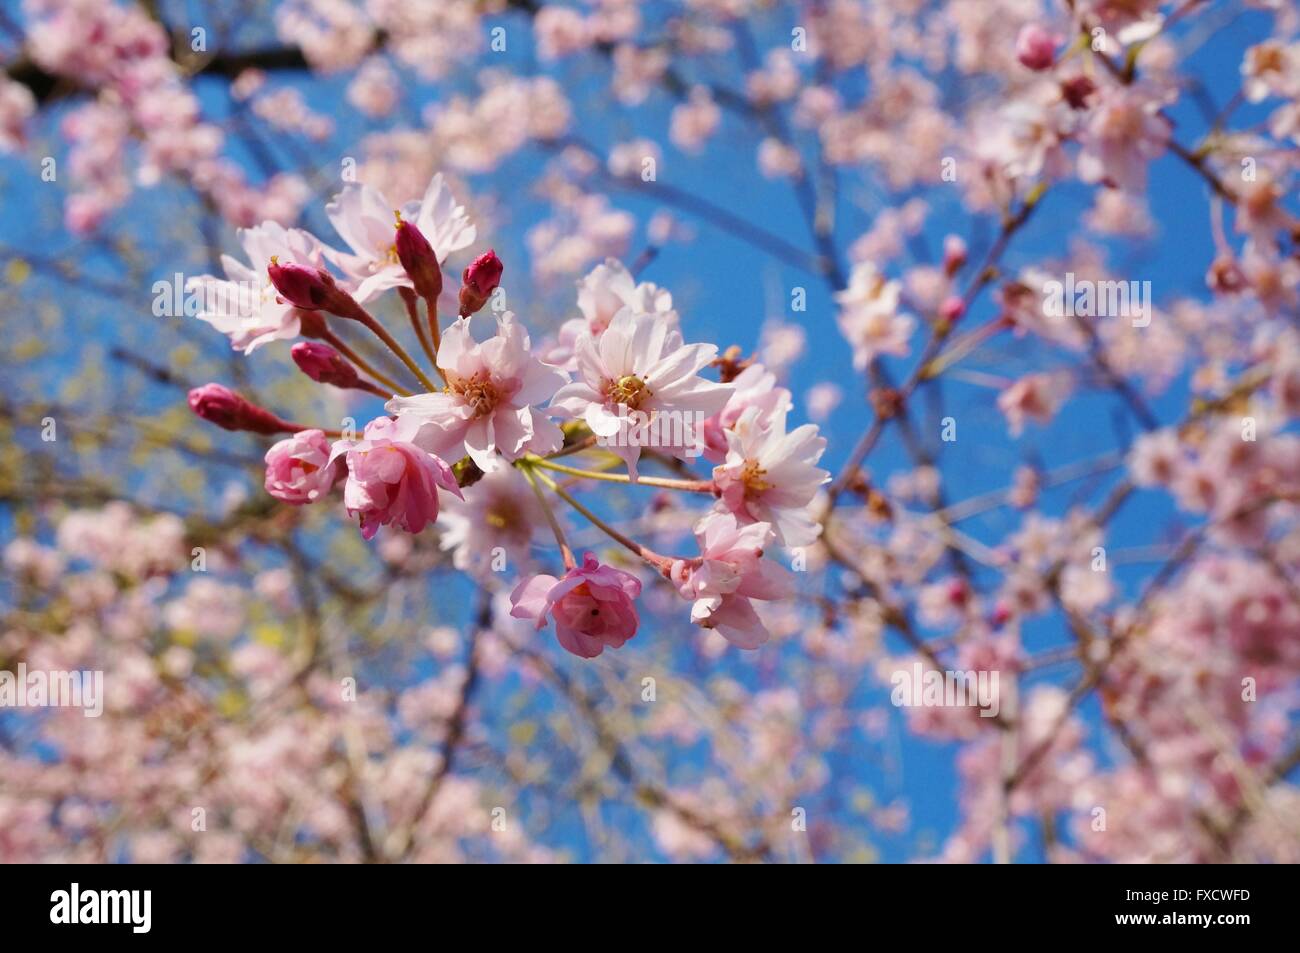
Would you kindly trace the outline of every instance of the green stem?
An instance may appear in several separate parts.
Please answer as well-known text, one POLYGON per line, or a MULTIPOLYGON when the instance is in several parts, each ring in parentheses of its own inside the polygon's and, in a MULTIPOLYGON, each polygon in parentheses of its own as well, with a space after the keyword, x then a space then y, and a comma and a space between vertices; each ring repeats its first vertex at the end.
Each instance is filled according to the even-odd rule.
POLYGON ((527 464, 519 468, 531 486, 542 508, 560 549, 566 570, 575 568, 577 563, 572 550, 567 541, 549 502, 545 497, 532 470, 527 464))
POLYGON ((390 395, 410 396, 410 391, 396 384, 393 380, 377 370, 357 354, 332 332, 326 330, 322 338, 357 367, 391 390, 390 395))
MULTIPOLYGON (((627 484, 633 483, 630 476, 625 474, 606 473, 580 469, 557 463, 550 458, 529 457, 529 464, 563 473, 580 478, 627 484)), ((641 485, 699 493, 712 493, 712 482, 701 480, 697 481, 652 477, 642 477, 635 481, 637 485, 641 485)))
MULTIPOLYGON (((605 522, 544 473, 535 471, 535 476, 594 525, 623 546, 649 563, 661 572, 666 573, 671 562, 668 558, 660 555, 626 536, 605 522)), ((530 459, 524 463, 525 469, 533 469, 538 461, 530 459)))

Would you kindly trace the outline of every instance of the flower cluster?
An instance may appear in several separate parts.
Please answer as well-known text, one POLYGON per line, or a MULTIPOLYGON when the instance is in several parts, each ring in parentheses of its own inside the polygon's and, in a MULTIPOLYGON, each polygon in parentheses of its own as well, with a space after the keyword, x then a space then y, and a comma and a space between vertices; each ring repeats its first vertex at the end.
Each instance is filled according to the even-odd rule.
POLYGON ((793 595, 793 576, 776 559, 776 547, 808 547, 821 533, 812 502, 829 474, 817 466, 826 444, 814 425, 788 426, 792 395, 759 363, 720 358, 715 344, 686 344, 671 296, 610 258, 579 283, 577 317, 536 348, 516 315, 493 302, 494 329, 480 341, 473 334, 487 322, 477 315, 496 299, 505 265, 490 250, 464 268, 456 298, 458 316, 444 328, 440 318, 444 263, 476 240, 476 228, 438 174, 420 199, 394 211, 379 190, 352 182, 326 209, 348 249, 340 250, 313 235, 268 222, 240 233, 248 263, 224 257, 225 278, 207 275, 188 282, 204 304, 197 317, 222 331, 246 354, 269 342, 307 338, 292 345, 293 362, 314 381, 387 398, 384 410, 358 434, 291 423, 216 383, 192 390, 189 404, 197 415, 228 430, 290 434, 266 451, 266 492, 292 506, 320 502, 340 483, 344 505, 369 540, 384 526, 414 534, 435 526, 457 565, 486 581, 493 566, 485 556, 499 547, 525 566, 537 531, 549 524, 565 571, 562 577, 534 574, 514 586, 512 613, 542 626, 553 620, 561 646, 587 659, 636 635, 642 579, 587 553, 579 565, 550 502, 557 497, 634 555, 691 603, 690 619, 742 648, 757 648, 770 634, 754 604, 793 595), (713 502, 695 524, 698 555, 659 554, 612 526, 560 483, 559 478, 680 491, 713 502), (352 321, 377 336, 420 385, 409 390, 364 361, 334 330, 352 321), (392 289, 401 299, 433 377, 371 312, 375 300, 392 289), (582 454, 600 459, 601 470, 583 470, 559 459, 582 454), (716 465, 708 475, 690 469, 699 456, 716 465), (644 476, 647 461, 678 476, 644 476), (704 377, 712 366, 723 380, 704 377))

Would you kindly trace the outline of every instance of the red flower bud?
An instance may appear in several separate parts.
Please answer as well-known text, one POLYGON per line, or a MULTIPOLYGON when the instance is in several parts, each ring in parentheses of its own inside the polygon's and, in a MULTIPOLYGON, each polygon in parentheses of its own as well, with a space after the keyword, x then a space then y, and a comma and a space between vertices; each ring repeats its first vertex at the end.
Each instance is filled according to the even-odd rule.
POLYGON ((315 381, 332 385, 342 388, 353 388, 359 384, 358 372, 333 348, 327 345, 314 342, 300 342, 291 347, 291 356, 301 371, 315 381))
POLYGON ((1080 75, 1062 83, 1061 90, 1063 98, 1073 110, 1082 110, 1087 108, 1089 98, 1097 89, 1096 82, 1084 75, 1080 75))
POLYGON ((498 286, 505 266, 492 249, 474 260, 465 270, 463 276, 463 284, 459 294, 460 314, 466 316, 476 313, 481 309, 498 286))
POLYGON ((399 214, 396 228, 395 247, 398 258, 403 268, 411 279, 417 293, 427 300, 435 302, 442 290, 443 278, 439 263, 431 245, 414 223, 402 221, 399 214))
POLYGON ((249 402, 238 394, 219 384, 210 383, 191 390, 188 395, 189 406, 196 415, 227 430, 270 434, 284 432, 296 432, 302 428, 293 424, 287 423, 268 411, 249 402))
POLYGON ((281 266, 273 256, 267 270, 270 280, 283 300, 299 308, 307 310, 320 310, 329 302, 335 285, 333 277, 326 270, 292 263, 281 266))

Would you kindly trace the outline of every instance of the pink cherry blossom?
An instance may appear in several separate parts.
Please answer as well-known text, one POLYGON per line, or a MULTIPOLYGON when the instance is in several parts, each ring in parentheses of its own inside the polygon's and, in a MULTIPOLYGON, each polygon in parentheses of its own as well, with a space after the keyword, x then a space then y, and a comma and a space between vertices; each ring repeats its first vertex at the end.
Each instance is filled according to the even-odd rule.
POLYGON ((563 322, 558 333, 558 343, 547 352, 547 359, 575 372, 574 353, 578 340, 585 335, 597 337, 603 333, 617 313, 625 307, 630 308, 634 314, 655 314, 676 327, 679 317, 673 308, 671 293, 649 282, 638 282, 621 262, 609 257, 578 281, 577 305, 582 317, 563 322))
POLYGON ((1049 422, 1069 391, 1068 381, 1058 374, 1036 373, 1021 378, 1001 393, 997 401, 998 407, 1006 416, 1011 434, 1018 437, 1023 430, 1026 420, 1031 419, 1044 423, 1049 422))
POLYGON ((830 473, 815 466, 825 450, 826 442, 815 425, 805 424, 786 433, 786 410, 778 410, 766 415, 756 406, 745 411, 728 434, 728 450, 724 464, 714 468, 713 479, 720 496, 718 507, 735 515, 740 522, 760 522, 770 525, 778 541, 785 546, 804 546, 814 543, 822 528, 808 508, 819 487, 830 480, 830 473))
POLYGON ((544 628, 549 618, 554 620, 558 639, 565 649, 582 658, 598 657, 606 647, 619 648, 636 634, 639 621, 635 600, 641 593, 641 582, 629 573, 601 564, 592 553, 585 553, 582 565, 570 569, 560 579, 547 575, 538 575, 522 581, 511 594, 511 616, 533 620, 537 629, 544 628))
MULTIPOLYGON (((411 281, 399 262, 395 246, 394 207, 377 188, 353 181, 325 209, 331 222, 352 253, 331 251, 327 254, 355 284, 354 297, 363 304, 382 291, 399 286, 411 287, 411 281)), ((421 200, 408 202, 398 209, 403 219, 412 222, 429 243, 441 263, 452 253, 468 246, 476 239, 476 229, 439 173, 432 178, 421 200)))
POLYGON ((419 428, 419 443, 433 452, 456 459, 467 453, 484 472, 495 469, 502 461, 514 461, 527 452, 546 453, 559 448, 563 436, 557 424, 531 405, 548 400, 566 380, 564 373, 532 356, 528 334, 509 311, 498 317, 497 335, 485 342, 476 343, 470 333, 471 318, 460 318, 445 331, 436 358, 448 381, 443 391, 391 399, 386 409, 419 428))
POLYGON ((787 598, 795 592, 794 574, 763 555, 774 538, 769 523, 756 522, 741 526, 733 514, 713 512, 703 517, 694 529, 701 553, 698 558, 674 560, 669 576, 683 597, 693 602, 691 618, 697 625, 716 630, 735 646, 752 650, 768 641, 771 635, 754 609, 751 600, 778 600, 787 598))
POLYGON ((1081 148, 1078 163, 1080 177, 1087 183, 1103 182, 1128 192, 1139 190, 1146 182, 1148 164, 1165 152, 1171 132, 1169 122, 1158 112, 1166 103, 1150 89, 1139 85, 1108 85, 1102 89, 1100 100, 1093 110, 1079 137, 1081 148))
POLYGON ((625 460, 630 474, 635 478, 642 445, 655 442, 649 434, 653 426, 661 439, 655 449, 680 457, 702 452, 702 425, 707 418, 722 409, 733 388, 704 380, 698 373, 715 358, 717 347, 709 344, 685 345, 679 332, 659 315, 636 315, 626 306, 612 319, 608 328, 598 336, 586 335, 579 340, 576 351, 577 379, 561 388, 552 401, 551 410, 563 417, 585 420, 602 444, 625 460), (673 421, 678 428, 658 426, 660 421, 673 421))
POLYGON ((344 502, 349 514, 359 517, 363 538, 372 539, 381 525, 393 525, 409 533, 418 533, 437 519, 439 508, 439 488, 463 499, 453 471, 442 459, 416 445, 413 439, 418 428, 416 422, 380 417, 368 424, 361 440, 340 440, 334 444, 328 463, 344 457, 348 471, 344 491, 344 502))
POLYGON ((296 338, 301 330, 297 308, 282 298, 268 279, 266 270, 273 257, 285 265, 319 268, 323 264, 324 249, 319 240, 305 231, 287 228, 269 221, 257 227, 241 230, 238 236, 250 263, 248 265, 226 254, 221 257, 226 279, 205 275, 190 279, 186 284, 186 292, 199 300, 197 317, 229 337, 233 348, 250 353, 267 342, 296 338))
POLYGON ((911 316, 899 313, 901 286, 899 282, 886 279, 871 262, 861 262, 853 267, 848 288, 835 295, 840 306, 839 325, 844 336, 853 348, 854 367, 862 369, 878 355, 887 354, 902 356, 908 354, 910 338, 916 322, 911 316))
POLYGON ((284 502, 295 505, 316 502, 327 494, 340 474, 342 466, 331 454, 331 443, 320 429, 302 430, 270 447, 265 456, 266 468, 265 489, 272 496, 284 502))
POLYGON ((751 408, 758 409, 758 424, 766 424, 773 415, 787 411, 791 405, 792 399, 789 390, 776 385, 777 377, 761 364, 754 363, 747 367, 731 381, 733 390, 722 410, 708 419, 704 424, 705 458, 715 463, 722 463, 728 454, 728 430, 734 427, 743 413, 751 408))
POLYGON ((453 564, 458 568, 482 578, 490 578, 504 567, 517 572, 533 563, 530 551, 531 542, 545 533, 546 517, 521 472, 513 467, 499 467, 463 490, 463 498, 445 500, 439 515, 440 547, 453 554, 453 564))

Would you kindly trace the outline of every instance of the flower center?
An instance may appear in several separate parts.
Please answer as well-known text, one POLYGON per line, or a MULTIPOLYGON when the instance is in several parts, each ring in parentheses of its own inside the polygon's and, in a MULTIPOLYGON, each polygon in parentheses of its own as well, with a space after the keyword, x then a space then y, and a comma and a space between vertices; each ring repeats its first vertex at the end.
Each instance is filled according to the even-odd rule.
POLYGON ((644 381, 633 375, 626 375, 611 384, 607 392, 608 399, 615 405, 623 405, 633 410, 638 409, 645 400, 652 396, 644 381))
POLYGON ((773 484, 766 480, 766 470, 758 466, 756 461, 748 460, 745 465, 742 472, 742 477, 746 490, 747 495, 761 493, 772 488, 773 484))
POLYGON ((487 416, 493 412, 501 399, 501 394, 487 373, 481 372, 467 378, 453 378, 448 385, 448 390, 461 398, 471 409, 475 418, 487 416))

